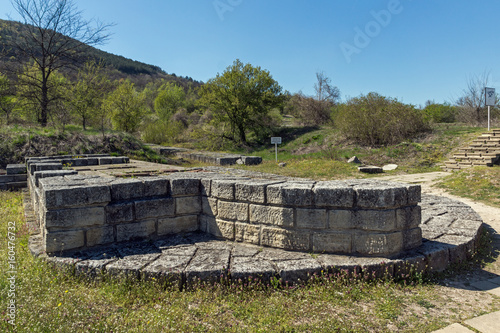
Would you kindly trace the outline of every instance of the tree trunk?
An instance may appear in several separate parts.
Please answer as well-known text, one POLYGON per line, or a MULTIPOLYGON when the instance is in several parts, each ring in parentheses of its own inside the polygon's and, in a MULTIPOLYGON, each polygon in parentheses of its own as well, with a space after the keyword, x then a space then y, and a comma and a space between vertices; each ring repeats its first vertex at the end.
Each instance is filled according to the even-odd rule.
POLYGON ((42 84, 42 89, 41 108, 41 112, 39 122, 43 128, 47 126, 48 110, 48 106, 49 102, 48 97, 48 87, 47 82, 48 80, 45 74, 46 73, 43 73, 42 84))
POLYGON ((246 140, 246 136, 244 126, 240 124, 239 126, 238 124, 238 129, 240 140, 241 142, 245 144, 247 143, 246 140))

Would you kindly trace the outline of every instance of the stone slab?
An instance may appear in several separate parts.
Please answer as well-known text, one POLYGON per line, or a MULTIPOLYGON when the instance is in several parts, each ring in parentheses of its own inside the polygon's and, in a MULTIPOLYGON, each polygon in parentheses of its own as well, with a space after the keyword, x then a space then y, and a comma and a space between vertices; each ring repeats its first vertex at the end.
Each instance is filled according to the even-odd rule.
POLYGON ((27 172, 27 168, 25 164, 8 164, 6 167, 6 171, 7 175, 13 175, 22 174, 26 174, 27 172))
POLYGON ((500 310, 492 313, 479 316, 475 318, 464 321, 466 322, 464 323, 483 333, 497 333, 499 330, 500 314, 500 310))
POLYGON ((185 270, 185 274, 187 283, 192 283, 198 280, 213 282, 218 280, 227 273, 229 267, 230 251, 226 250, 198 250, 197 252, 188 265, 185 270))
POLYGON ((453 324, 448 326, 442 329, 440 329, 432 332, 437 333, 474 333, 474 332, 463 326, 457 323, 455 323, 453 324))

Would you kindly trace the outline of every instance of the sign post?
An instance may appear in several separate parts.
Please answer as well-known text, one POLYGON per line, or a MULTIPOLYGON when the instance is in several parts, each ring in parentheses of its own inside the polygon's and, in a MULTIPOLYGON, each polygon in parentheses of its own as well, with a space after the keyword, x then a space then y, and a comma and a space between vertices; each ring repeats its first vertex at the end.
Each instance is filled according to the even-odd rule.
POLYGON ((488 131, 490 131, 490 106, 495 106, 496 99, 495 92, 495 88, 489 88, 485 87, 485 105, 489 106, 488 107, 488 131))
POLYGON ((277 145, 282 143, 282 138, 280 137, 271 137, 271 144, 275 144, 275 150, 276 162, 278 162, 277 153, 277 145))

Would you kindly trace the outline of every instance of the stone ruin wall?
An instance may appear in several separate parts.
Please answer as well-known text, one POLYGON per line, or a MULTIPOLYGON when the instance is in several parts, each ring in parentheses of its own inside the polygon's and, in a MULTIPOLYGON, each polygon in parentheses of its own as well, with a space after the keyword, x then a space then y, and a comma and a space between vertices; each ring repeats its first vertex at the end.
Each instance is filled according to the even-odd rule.
MULTIPOLYGON (((166 235, 187 232, 202 231, 224 239, 289 250, 375 256, 393 256, 422 245, 420 199, 420 186, 367 180, 327 181, 277 181, 226 176, 214 173, 179 173, 158 177, 118 178, 93 175, 80 175, 74 170, 63 170, 62 161, 35 160, 28 160, 29 184, 35 214, 42 230, 44 251, 55 254, 68 250, 92 247, 141 239, 155 239, 166 235)), ((83 157, 69 162, 85 165, 92 157, 83 157)), ((115 158, 115 163, 127 163, 126 158, 115 158)))

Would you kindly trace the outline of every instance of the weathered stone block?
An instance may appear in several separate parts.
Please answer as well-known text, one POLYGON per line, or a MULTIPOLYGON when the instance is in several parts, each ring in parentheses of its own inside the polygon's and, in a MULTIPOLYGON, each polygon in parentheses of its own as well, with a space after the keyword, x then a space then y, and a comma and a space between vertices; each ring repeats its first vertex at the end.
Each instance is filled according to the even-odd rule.
POLYGON ((215 224, 215 218, 214 216, 200 215, 198 219, 199 219, 199 230, 205 233, 209 233, 209 228, 210 224, 215 224))
POLYGON ((133 199, 140 198, 144 197, 144 185, 142 181, 138 179, 124 178, 126 179, 120 178, 114 181, 110 184, 111 196, 111 200, 114 201, 128 200, 133 199))
POLYGON ((383 185, 379 183, 369 184, 361 184, 355 187, 357 198, 357 207, 364 208, 392 208, 407 205, 408 197, 407 189, 403 185, 389 184, 383 185))
POLYGON ((396 225, 396 210, 360 210, 355 212, 356 218, 356 222, 357 228, 362 230, 383 231, 393 231, 397 230, 396 225))
POLYGON ((419 226, 422 220, 421 207, 419 206, 412 206, 403 208, 396 210, 396 228, 399 230, 413 229, 419 226))
POLYGON ((235 241, 249 243, 258 245, 260 242, 260 235, 261 225, 253 225, 245 223, 241 223, 235 222, 235 241))
POLYGON ((201 280, 211 282, 219 281, 221 275, 225 273, 225 271, 229 266, 230 250, 199 250, 191 260, 184 271, 188 288, 194 280, 201 280))
POLYGON ((147 197, 154 197, 167 196, 168 194, 169 183, 168 179, 159 177, 146 177, 143 179, 144 187, 144 196, 147 197))
POLYGON ((100 225, 104 225, 106 221, 105 207, 85 207, 83 208, 79 208, 56 210, 50 210, 45 212, 45 217, 44 219, 46 228, 69 228, 73 229, 100 225))
POLYGON ((212 180, 210 179, 201 179, 200 182, 200 192, 202 196, 211 196, 211 184, 212 180))
POLYGON ((99 158, 95 157, 88 157, 87 160, 87 164, 90 166, 94 166, 99 165, 99 158))
POLYGON ((328 207, 349 208, 353 207, 354 203, 354 197, 355 193, 353 188, 344 182, 334 181, 324 181, 316 183, 313 190, 314 194, 314 201, 316 206, 321 207, 328 207))
POLYGON ((205 197, 203 195, 201 198, 202 206, 202 210, 203 214, 211 216, 216 216, 218 212, 217 211, 217 199, 205 197))
POLYGON ((211 190, 212 196, 216 198, 230 200, 234 200, 235 198, 235 181, 233 180, 225 180, 213 179, 211 185, 211 190))
POLYGON ((138 200, 134 202, 135 208, 135 219, 139 220, 149 218, 168 216, 175 216, 175 206, 173 198, 159 198, 161 199, 138 200))
POLYGON ((117 242, 127 241, 132 240, 138 240, 145 239, 155 234, 156 230, 156 224, 155 220, 148 220, 134 223, 120 224, 116 226, 116 238, 117 242))
POLYGON ((114 230, 113 226, 105 226, 103 227, 87 229, 86 234, 86 239, 87 241, 86 246, 90 247, 98 245, 108 244, 114 242, 114 230))
POLYGON ((181 197, 175 198, 175 209, 176 215, 185 214, 199 214, 201 211, 201 200, 199 196, 194 196, 190 197, 181 197))
POLYGON ((27 168, 25 164, 8 164, 6 167, 6 171, 7 175, 13 175, 22 174, 26 174, 27 172, 27 168))
POLYGON ((207 219, 208 225, 207 224, 208 229, 208 233, 213 235, 216 237, 222 238, 230 240, 234 240, 235 234, 235 223, 230 221, 225 221, 217 219, 211 220, 210 218, 208 221, 207 219))
POLYGON ((397 254, 402 250, 403 246, 403 236, 402 232, 396 232, 392 233, 383 233, 379 234, 371 233, 360 233, 353 235, 353 251, 358 253, 362 255, 380 255, 384 256, 397 254))
POLYGON ((232 165, 236 164, 236 161, 241 157, 239 156, 228 156, 226 157, 217 157, 216 160, 216 164, 221 166, 228 165, 232 165))
POLYGON ((33 164, 34 168, 32 174, 37 171, 50 171, 61 170, 63 169, 63 165, 59 162, 55 163, 39 163, 33 164))
POLYGON ((262 236, 261 241, 261 245, 291 250, 306 251, 310 250, 310 236, 308 232, 291 231, 283 229, 277 228, 267 227, 263 227, 261 232, 262 236))
POLYGON ((106 224, 114 224, 126 222, 132 222, 134 219, 134 205, 133 201, 128 203, 111 204, 105 207, 106 215, 106 224))
POLYGON ((296 209, 297 218, 296 223, 297 221, 297 228, 306 229, 325 229, 327 220, 327 213, 326 209, 301 209, 296 209))
POLYGON ((408 199, 407 204, 411 206, 412 205, 417 205, 421 200, 421 185, 411 185, 407 187, 408 197, 408 199))
POLYGON ((273 204, 283 205, 298 206, 311 206, 313 202, 313 190, 314 182, 287 182, 285 183, 271 185, 267 187, 267 202, 273 204))
POLYGON ((283 282, 288 284, 299 283, 309 280, 311 274, 319 275, 321 273, 322 269, 321 265, 313 258, 309 257, 304 259, 276 262, 276 266, 280 276, 283 282))
POLYGON ((446 244, 450 244, 449 251, 449 257, 450 263, 460 263, 466 261, 468 254, 468 250, 467 246, 470 239, 466 237, 455 235, 445 235, 438 238, 437 241, 446 244))
POLYGON ((235 196, 236 200, 241 201, 247 201, 255 203, 260 203, 264 204, 266 201, 266 186, 274 184, 281 183, 281 182, 262 180, 263 181, 255 180, 250 181, 245 181, 239 182, 235 184, 235 196))
POLYGON ((71 165, 75 167, 88 166, 88 162, 87 158, 74 158, 71 163, 72 163, 71 165))
POLYGON ((194 196, 200 194, 200 180, 193 178, 170 178, 170 188, 172 196, 194 196))
POLYGON ((354 211, 348 210, 328 210, 328 224, 330 229, 338 230, 347 229, 352 229, 357 228, 357 222, 354 211))
POLYGON ((425 256, 427 265, 429 271, 434 272, 444 271, 450 262, 449 253, 449 249, 451 245, 438 242, 434 241, 426 241, 418 248, 418 252, 425 256))
POLYGON ((422 232, 421 228, 417 227, 415 227, 415 228, 403 231, 403 250, 408 250, 419 247, 422 243, 422 232))
POLYGON ((245 203, 235 202, 230 202, 219 200, 217 205, 218 217, 222 219, 229 220, 248 221, 248 208, 249 204, 245 203))
POLYGON ((250 212, 249 214, 250 222, 256 224, 269 224, 288 227, 293 227, 294 221, 294 212, 293 208, 275 207, 271 206, 257 205, 250 204, 250 212))
POLYGON ((70 175, 76 175, 78 171, 72 170, 50 170, 46 171, 36 171, 33 175, 35 185, 38 186, 40 185, 40 180, 42 179, 56 177, 60 177, 70 175))
POLYGON ((46 253, 55 253, 77 248, 84 246, 84 230, 67 230, 69 231, 46 232, 44 236, 44 245, 46 253))
POLYGON ((256 156, 241 156, 241 160, 244 165, 257 165, 262 163, 262 157, 256 156))
POLYGON ((312 244, 314 252, 345 253, 352 253, 352 234, 349 232, 330 232, 328 233, 313 233, 313 244, 312 244))
POLYGON ((198 230, 198 215, 186 215, 184 216, 167 218, 163 218, 158 220, 158 235, 160 236, 170 234, 180 233, 185 232, 193 232, 198 230))
POLYGON ((86 185, 88 186, 56 187, 50 187, 42 190, 42 197, 43 205, 48 209, 82 206, 88 205, 109 203, 110 199, 110 192, 108 186, 102 185, 86 185))

